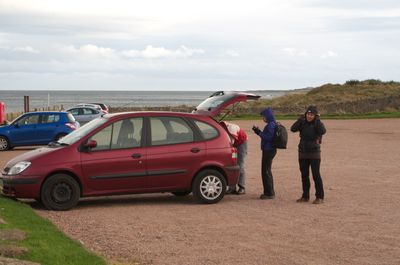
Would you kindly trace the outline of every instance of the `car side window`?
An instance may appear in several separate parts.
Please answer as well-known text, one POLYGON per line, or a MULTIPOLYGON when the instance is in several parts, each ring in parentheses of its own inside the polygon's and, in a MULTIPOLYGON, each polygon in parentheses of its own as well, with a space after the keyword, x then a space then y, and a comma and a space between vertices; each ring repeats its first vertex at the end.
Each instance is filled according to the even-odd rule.
POLYGON ((192 130, 185 120, 178 117, 150 117, 151 131, 151 145, 153 146, 174 144, 183 143, 193 142, 194 138, 194 134, 192 130))
POLYGON ((119 121, 113 123, 100 131, 91 137, 90 140, 94 140, 97 142, 97 146, 94 148, 92 148, 92 151, 109 150, 114 149, 120 149, 129 148, 140 147, 142 134, 143 120, 142 118, 133 118, 131 119, 126 119, 119 121))
POLYGON ((54 123, 59 121, 60 119, 60 115, 56 114, 43 114, 42 116, 41 123, 54 123))
POLYGON ((92 148, 92 151, 109 150, 110 148, 111 141, 112 135, 113 126, 112 124, 104 128, 91 137, 90 140, 94 140, 97 142, 97 146, 94 148, 92 148))
POLYGON ((21 126, 22 125, 27 125, 38 124, 39 120, 39 114, 35 114, 33 115, 28 115, 20 119, 17 123, 17 124, 21 126))
POLYGON ((204 122, 203 122, 196 120, 195 119, 195 123, 199 129, 203 137, 203 138, 207 140, 212 139, 218 136, 219 134, 217 129, 210 125, 204 122))
POLYGON ((126 119, 113 123, 113 132, 111 148, 112 149, 129 148, 140 147, 142 134, 143 120, 142 118, 134 118, 130 119, 126 119))
POLYGON ((81 109, 83 110, 83 115, 90 115, 97 114, 98 112, 92 109, 86 108, 81 109))
POLYGON ((79 114, 79 110, 80 109, 77 108, 69 110, 70 113, 74 116, 80 115, 79 114))

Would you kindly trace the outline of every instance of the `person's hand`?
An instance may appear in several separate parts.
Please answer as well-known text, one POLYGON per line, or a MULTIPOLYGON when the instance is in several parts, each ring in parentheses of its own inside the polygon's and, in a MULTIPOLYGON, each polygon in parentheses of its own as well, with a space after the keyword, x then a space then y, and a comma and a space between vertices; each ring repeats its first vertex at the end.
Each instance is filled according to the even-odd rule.
POLYGON ((253 130, 255 134, 259 135, 261 132, 261 131, 257 126, 253 126, 252 129, 253 130))

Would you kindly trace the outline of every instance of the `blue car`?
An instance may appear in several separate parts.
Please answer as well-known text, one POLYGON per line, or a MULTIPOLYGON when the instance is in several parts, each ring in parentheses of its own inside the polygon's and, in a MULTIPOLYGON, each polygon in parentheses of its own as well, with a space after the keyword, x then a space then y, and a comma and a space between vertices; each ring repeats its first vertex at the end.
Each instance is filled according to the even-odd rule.
POLYGON ((45 145, 52 141, 56 141, 76 129, 80 126, 71 113, 65 112, 53 112, 50 111, 46 112, 31 112, 23 114, 14 120, 10 125, 0 126, 0 151, 8 150, 18 146, 45 145))

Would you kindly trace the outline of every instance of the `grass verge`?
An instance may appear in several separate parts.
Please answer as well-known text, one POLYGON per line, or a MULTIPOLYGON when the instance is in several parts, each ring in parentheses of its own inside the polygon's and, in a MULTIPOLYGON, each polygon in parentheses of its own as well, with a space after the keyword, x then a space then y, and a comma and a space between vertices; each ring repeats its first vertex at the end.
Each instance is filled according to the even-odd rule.
POLYGON ((90 252, 77 242, 69 238, 59 230, 50 222, 40 217, 27 205, 23 203, 9 199, 0 195, 0 216, 7 224, 0 224, 0 229, 18 229, 26 232, 26 238, 21 241, 3 241, 0 244, 11 244, 23 247, 29 250, 18 258, 40 263, 44 265, 85 265, 89 264, 94 265, 106 265, 107 263, 100 257, 90 252))

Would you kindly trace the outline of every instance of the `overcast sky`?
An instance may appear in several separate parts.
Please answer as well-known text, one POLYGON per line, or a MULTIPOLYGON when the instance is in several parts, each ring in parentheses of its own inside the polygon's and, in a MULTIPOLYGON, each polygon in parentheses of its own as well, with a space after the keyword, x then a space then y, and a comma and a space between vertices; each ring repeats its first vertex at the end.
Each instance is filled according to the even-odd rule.
POLYGON ((123 0, 104 1, 76 0, 61 1, 57 0, 0 0, 0 90, 184 90, 256 90, 301 88, 329 83, 342 83, 351 79, 375 79, 400 81, 400 0, 292 0, 248 0, 244 1, 224 0, 147 0, 143 1, 123 0))

